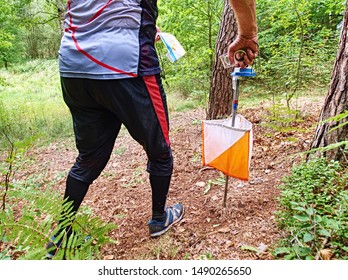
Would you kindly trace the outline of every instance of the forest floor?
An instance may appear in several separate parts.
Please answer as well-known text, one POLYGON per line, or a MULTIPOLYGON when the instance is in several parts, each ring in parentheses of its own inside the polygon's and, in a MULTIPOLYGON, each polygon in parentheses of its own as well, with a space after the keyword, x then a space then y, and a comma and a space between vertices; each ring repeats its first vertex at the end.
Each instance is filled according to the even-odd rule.
MULTIPOLYGON (((102 250, 102 258, 107 260, 174 259, 213 259, 217 260, 232 259, 248 260, 263 259, 272 259, 271 248, 285 234, 276 226, 275 213, 279 207, 277 199, 280 193, 279 186, 283 176, 288 175, 293 165, 304 159, 298 154, 307 150, 313 137, 323 100, 318 101, 302 100, 300 104, 304 121, 292 124, 293 129, 286 132, 276 131, 266 125, 269 112, 264 104, 252 109, 241 110, 240 114, 253 123, 254 143, 249 180, 245 181, 229 178, 229 182, 226 207, 222 207, 225 186, 223 173, 214 169, 203 168, 201 158, 202 138, 201 121, 205 119, 205 112, 201 109, 180 113, 172 113, 170 122, 171 126, 170 134, 174 158, 174 171, 167 204, 182 202, 185 206, 185 215, 182 221, 162 236, 154 239, 149 237, 147 223, 151 213, 151 195, 146 167, 146 158, 140 146, 125 132, 117 139, 111 159, 102 174, 91 186, 83 204, 89 206, 103 221, 113 223, 119 226, 109 234, 118 243, 105 245, 102 250)), ((75 159, 76 153, 73 143, 54 143, 48 147, 32 150, 29 155, 37 161, 28 172, 38 174, 44 170, 53 176, 62 175, 57 187, 63 194, 65 185, 65 175, 75 159)))

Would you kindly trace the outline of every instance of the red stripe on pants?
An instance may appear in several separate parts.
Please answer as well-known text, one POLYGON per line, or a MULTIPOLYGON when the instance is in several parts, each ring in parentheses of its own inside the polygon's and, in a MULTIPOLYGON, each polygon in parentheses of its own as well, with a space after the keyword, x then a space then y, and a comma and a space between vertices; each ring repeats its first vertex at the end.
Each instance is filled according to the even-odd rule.
POLYGON ((163 135, 168 146, 170 146, 169 135, 168 125, 166 113, 161 95, 161 92, 158 85, 156 78, 157 77, 153 75, 151 76, 147 76, 143 77, 145 83, 147 88, 158 119, 163 133, 163 135))

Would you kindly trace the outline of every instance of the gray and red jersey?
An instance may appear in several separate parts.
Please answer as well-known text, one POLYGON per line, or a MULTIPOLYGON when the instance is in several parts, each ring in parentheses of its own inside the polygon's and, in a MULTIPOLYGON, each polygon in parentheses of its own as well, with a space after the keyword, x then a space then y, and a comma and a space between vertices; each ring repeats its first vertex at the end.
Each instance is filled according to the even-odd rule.
POLYGON ((114 79, 128 78, 140 76, 147 76, 160 73, 159 63, 154 44, 156 32, 156 21, 158 13, 157 0, 69 0, 67 3, 64 24, 64 32, 59 53, 59 67, 61 76, 69 78, 114 79))

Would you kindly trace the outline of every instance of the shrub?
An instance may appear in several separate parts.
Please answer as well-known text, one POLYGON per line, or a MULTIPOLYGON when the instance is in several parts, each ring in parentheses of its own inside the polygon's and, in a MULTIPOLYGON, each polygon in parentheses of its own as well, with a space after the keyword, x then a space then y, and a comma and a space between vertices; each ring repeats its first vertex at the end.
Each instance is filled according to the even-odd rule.
MULTIPOLYGON (((45 259, 46 253, 45 245, 51 236, 58 232, 59 227, 55 226, 56 221, 60 219, 60 215, 68 210, 69 204, 62 205, 62 200, 58 192, 50 190, 43 191, 35 185, 24 186, 21 184, 17 184, 11 187, 7 197, 8 201, 7 208, 0 212, 0 260, 9 259, 13 259, 36 260, 45 259)), ((74 233, 67 239, 63 239, 62 247, 67 250, 60 249, 54 259, 74 259, 81 260, 100 259, 99 253, 102 246, 106 243, 114 242, 106 235, 116 226, 112 224, 106 224, 86 210, 82 208, 73 224, 74 233)))
POLYGON ((285 230, 287 236, 274 251, 276 257, 288 259, 328 259, 332 258, 343 259, 348 259, 348 171, 341 167, 339 163, 334 161, 328 162, 323 158, 319 158, 307 163, 302 164, 293 168, 291 175, 287 176, 283 179, 283 184, 279 186, 281 190, 281 194, 279 200, 281 209, 276 214, 277 221, 280 227, 285 230))

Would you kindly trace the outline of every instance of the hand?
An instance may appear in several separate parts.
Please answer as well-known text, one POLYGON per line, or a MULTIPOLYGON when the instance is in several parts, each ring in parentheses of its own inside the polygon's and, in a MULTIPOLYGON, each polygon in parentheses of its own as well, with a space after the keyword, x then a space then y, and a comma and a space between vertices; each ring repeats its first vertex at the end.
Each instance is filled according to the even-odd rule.
POLYGON ((257 57, 258 53, 258 40, 257 36, 254 37, 250 39, 247 38, 242 36, 243 35, 238 35, 235 41, 231 43, 228 49, 229 58, 232 65, 233 63, 235 67, 237 67, 244 68, 248 66, 253 64, 255 58, 257 57), (237 51, 241 50, 241 52, 237 51))

